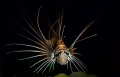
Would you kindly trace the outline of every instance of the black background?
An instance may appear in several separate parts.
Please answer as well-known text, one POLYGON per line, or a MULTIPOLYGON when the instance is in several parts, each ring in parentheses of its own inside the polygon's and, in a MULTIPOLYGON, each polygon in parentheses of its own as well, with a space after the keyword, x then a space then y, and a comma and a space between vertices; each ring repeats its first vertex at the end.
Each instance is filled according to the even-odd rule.
MULTIPOLYGON (((80 37, 81 39, 90 35, 94 34, 98 34, 97 36, 83 41, 74 46, 78 48, 77 51, 84 55, 82 61, 87 65, 89 70, 88 74, 95 74, 101 77, 118 77, 119 69, 119 39, 119 29, 120 23, 119 21, 120 15, 119 11, 120 9, 117 1, 105 1, 99 0, 93 1, 95 0, 4 0, 1 5, 2 5, 0 21, 2 21, 0 27, 0 40, 2 57, 1 58, 2 70, 1 70, 5 77, 16 74, 21 74, 22 70, 25 69, 29 69, 27 65, 26 66, 17 60, 15 59, 17 56, 13 57, 13 55, 7 56, 6 55, 5 53, 13 49, 14 49, 14 47, 10 48, 11 47, 3 47, 3 45, 10 43, 29 43, 29 41, 24 38, 21 37, 13 32, 10 28, 11 28, 21 34, 26 34, 24 35, 29 36, 16 24, 16 22, 23 26, 29 30, 29 29, 28 25, 23 21, 25 21, 22 16, 21 13, 21 4, 22 2, 22 6, 26 12, 31 21, 36 25, 37 9, 42 5, 41 13, 40 16, 41 28, 46 37, 47 37, 47 33, 49 29, 47 19, 45 15, 46 14, 53 24, 54 20, 55 22, 56 14, 56 6, 59 13, 63 7, 65 7, 63 24, 66 25, 65 31, 64 35, 66 35, 65 42, 68 47, 84 27, 98 16, 100 15, 100 16, 90 28, 80 37)), ((60 71, 55 74, 55 75, 62 72, 66 73, 63 68, 58 68, 60 71)), ((29 77, 34 77, 31 73, 29 77)), ((29 70, 30 73, 33 70, 29 70)), ((71 72, 67 73, 68 74, 71 72)))

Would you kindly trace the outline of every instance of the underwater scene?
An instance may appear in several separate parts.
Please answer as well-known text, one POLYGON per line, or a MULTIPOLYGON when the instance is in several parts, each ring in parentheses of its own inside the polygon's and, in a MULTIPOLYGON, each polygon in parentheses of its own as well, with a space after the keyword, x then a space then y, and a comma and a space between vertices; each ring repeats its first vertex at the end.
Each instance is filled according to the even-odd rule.
POLYGON ((119 16, 117 4, 113 2, 108 3, 104 1, 100 0, 93 1, 85 0, 29 0, 7 0, 3 2, 1 16, 3 23, 0 27, 0 37, 1 35, 0 42, 0 77, 119 77, 118 68, 119 64, 117 59, 119 54, 116 49, 119 48, 117 44, 118 40, 117 36, 119 35, 118 21, 117 19, 119 16))

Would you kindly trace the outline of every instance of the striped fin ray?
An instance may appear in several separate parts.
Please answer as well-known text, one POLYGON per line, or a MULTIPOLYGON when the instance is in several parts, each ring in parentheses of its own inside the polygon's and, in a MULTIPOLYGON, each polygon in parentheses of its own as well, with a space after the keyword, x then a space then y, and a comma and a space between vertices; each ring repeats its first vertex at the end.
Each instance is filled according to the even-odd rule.
POLYGON ((26 17, 27 17, 27 19, 24 16, 23 14, 22 15, 26 23, 28 24, 28 25, 38 37, 37 37, 34 35, 29 31, 28 30, 22 27, 25 31, 29 33, 30 35, 32 35, 34 38, 36 38, 37 40, 39 40, 40 44, 45 45, 47 47, 52 50, 53 48, 50 46, 49 42, 47 40, 44 36, 40 28, 40 24, 39 24, 39 13, 40 13, 40 10, 42 6, 41 6, 38 11, 38 15, 37 15, 37 27, 38 27, 38 29, 33 24, 30 20, 23 8, 22 9, 26 17), (28 20, 27 19, 28 19, 28 20), (39 37, 39 38, 38 38, 39 37))
POLYGON ((63 9, 62 9, 62 14, 60 14, 60 13, 57 15, 57 20, 52 25, 50 25, 49 35, 48 35, 50 37, 51 43, 53 47, 56 47, 56 43, 58 42, 58 40, 63 40, 61 39, 62 37, 61 36, 63 36, 64 28, 65 28, 65 26, 63 28, 61 32, 61 28, 62 28, 62 21, 63 21, 63 9), (56 25, 56 26, 55 25, 56 25), (55 27, 54 26, 55 26, 55 27))
POLYGON ((79 34, 71 45, 69 49, 73 48, 75 44, 83 33, 95 22, 98 18, 98 17, 95 19, 84 28, 79 34))

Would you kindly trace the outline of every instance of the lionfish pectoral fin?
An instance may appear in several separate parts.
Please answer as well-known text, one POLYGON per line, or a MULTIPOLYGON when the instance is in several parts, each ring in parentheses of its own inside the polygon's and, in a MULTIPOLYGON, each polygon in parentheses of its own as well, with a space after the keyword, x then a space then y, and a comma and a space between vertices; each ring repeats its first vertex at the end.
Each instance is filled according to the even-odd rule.
POLYGON ((84 28, 76 38, 72 44, 71 44, 70 48, 74 48, 73 47, 79 38, 90 26, 97 20, 99 16, 95 19, 84 28))
POLYGON ((89 36, 77 41, 75 44, 79 42, 87 39, 98 35, 96 34, 89 36))

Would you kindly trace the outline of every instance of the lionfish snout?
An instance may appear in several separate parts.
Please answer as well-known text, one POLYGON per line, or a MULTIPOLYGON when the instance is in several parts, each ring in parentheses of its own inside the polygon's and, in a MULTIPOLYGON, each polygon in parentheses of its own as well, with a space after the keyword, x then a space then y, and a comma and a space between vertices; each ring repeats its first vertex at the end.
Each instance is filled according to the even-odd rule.
POLYGON ((57 62, 62 65, 66 65, 68 62, 68 54, 67 53, 62 51, 62 53, 61 51, 57 57, 57 62))

